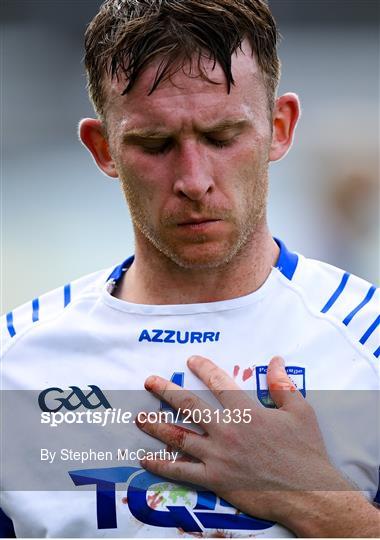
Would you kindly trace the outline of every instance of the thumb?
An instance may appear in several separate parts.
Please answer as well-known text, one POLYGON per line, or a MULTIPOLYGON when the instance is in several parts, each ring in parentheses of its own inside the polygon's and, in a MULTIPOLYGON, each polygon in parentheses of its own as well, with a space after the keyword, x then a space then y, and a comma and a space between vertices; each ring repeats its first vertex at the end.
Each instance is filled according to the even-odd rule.
POLYGON ((267 373, 267 382, 269 391, 272 398, 278 408, 282 407, 289 403, 297 394, 297 398, 300 395, 293 383, 286 373, 284 360, 280 357, 276 356, 269 362, 267 373))

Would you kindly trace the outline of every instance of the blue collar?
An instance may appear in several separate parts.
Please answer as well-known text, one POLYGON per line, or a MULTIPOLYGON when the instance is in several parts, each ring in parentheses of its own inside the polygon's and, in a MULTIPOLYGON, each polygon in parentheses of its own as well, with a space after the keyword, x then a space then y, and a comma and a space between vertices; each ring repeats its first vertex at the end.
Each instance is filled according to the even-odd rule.
MULTIPOLYGON (((276 242, 280 249, 280 252, 276 267, 287 279, 291 280, 295 272, 298 262, 298 256, 296 253, 290 252, 282 241, 277 238, 273 238, 276 242)), ((115 285, 117 284, 121 277, 128 267, 130 267, 134 260, 134 255, 128 257, 125 261, 116 267, 114 269, 107 279, 107 282, 111 280, 115 281, 115 285)))
POLYGON ((277 238, 273 238, 276 242, 280 249, 280 253, 277 262, 276 267, 287 279, 291 280, 295 272, 298 262, 298 256, 296 253, 290 252, 282 241, 277 238))

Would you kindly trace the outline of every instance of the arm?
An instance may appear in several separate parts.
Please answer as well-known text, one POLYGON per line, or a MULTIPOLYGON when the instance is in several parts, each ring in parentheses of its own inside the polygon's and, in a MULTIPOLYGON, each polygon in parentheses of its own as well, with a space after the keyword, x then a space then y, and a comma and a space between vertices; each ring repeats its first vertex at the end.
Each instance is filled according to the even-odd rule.
POLYGON ((294 510, 283 523, 299 537, 317 537, 324 538, 349 537, 353 538, 366 537, 378 538, 380 534, 380 515, 378 510, 366 500, 360 492, 354 491, 349 487, 350 491, 324 491, 304 492, 299 494, 298 501, 296 496, 293 496, 294 510), (298 519, 301 514, 302 520, 298 519))

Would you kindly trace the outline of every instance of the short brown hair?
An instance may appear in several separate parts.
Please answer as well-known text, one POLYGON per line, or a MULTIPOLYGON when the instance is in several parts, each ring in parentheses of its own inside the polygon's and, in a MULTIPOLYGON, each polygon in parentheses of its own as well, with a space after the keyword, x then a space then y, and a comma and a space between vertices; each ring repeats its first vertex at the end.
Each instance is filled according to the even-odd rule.
POLYGON ((162 80, 167 79, 184 66, 187 61, 193 62, 194 54, 198 60, 198 68, 200 76, 211 82, 202 68, 202 57, 207 56, 214 64, 219 63, 225 73, 228 93, 234 83, 231 68, 231 56, 241 45, 244 38, 248 39, 264 76, 270 109, 272 109, 280 74, 280 63, 277 53, 278 34, 276 24, 265 0, 106 0, 86 30, 85 39, 85 64, 87 73, 89 94, 98 115, 104 117, 105 98, 103 88, 104 76, 118 77, 121 73, 125 75, 127 82, 123 95, 131 90, 142 70, 156 57, 163 57, 149 93, 152 93, 162 80))

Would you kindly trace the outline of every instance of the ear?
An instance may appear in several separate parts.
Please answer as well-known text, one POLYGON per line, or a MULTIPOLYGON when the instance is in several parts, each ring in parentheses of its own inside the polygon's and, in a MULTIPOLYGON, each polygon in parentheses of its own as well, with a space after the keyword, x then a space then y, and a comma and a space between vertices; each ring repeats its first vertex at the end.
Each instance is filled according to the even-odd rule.
POLYGON ((118 175, 115 164, 110 153, 109 148, 108 141, 105 134, 102 122, 96 119, 86 118, 80 121, 79 128, 79 135, 80 139, 90 152, 98 166, 106 175, 116 179, 118 175))
POLYGON ((291 147, 295 130, 300 114, 300 104, 298 96, 293 93, 287 93, 277 99, 275 105, 273 116, 273 128, 272 141, 270 149, 269 158, 270 161, 276 161, 282 159, 287 153, 291 147))

